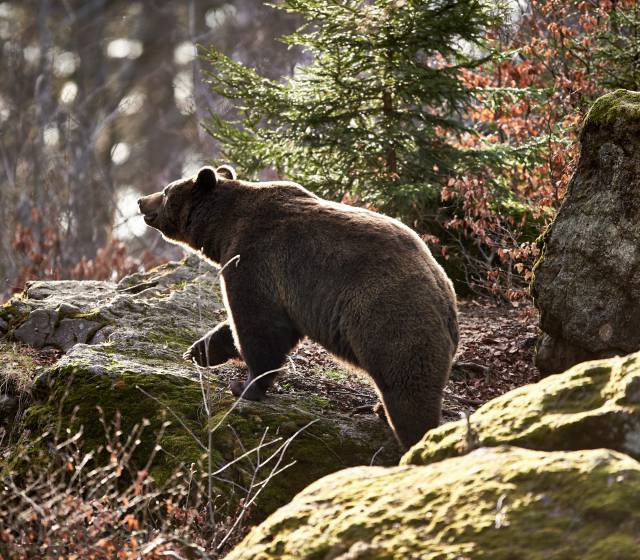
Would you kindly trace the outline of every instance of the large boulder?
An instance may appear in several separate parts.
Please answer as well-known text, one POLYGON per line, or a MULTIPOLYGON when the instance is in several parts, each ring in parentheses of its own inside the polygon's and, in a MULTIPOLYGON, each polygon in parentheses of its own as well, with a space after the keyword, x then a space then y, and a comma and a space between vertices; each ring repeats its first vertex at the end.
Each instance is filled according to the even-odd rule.
POLYGON ((403 456, 402 463, 422 465, 437 462, 447 458, 465 454, 477 447, 512 445, 537 450, 552 451, 606 448, 621 451, 640 461, 640 352, 629 356, 579 364, 563 374, 552 375, 537 383, 520 387, 486 403, 467 419, 449 423, 429 432, 403 456))
POLYGON ((477 450, 465 456, 426 466, 352 468, 329 476, 313 484, 251 532, 239 546, 227 556, 227 560, 284 560, 463 559, 540 560, 544 559, 637 560, 640 540, 640 464, 627 456, 607 450, 545 453, 507 447, 477 450))
MULTIPOLYGON (((180 263, 169 263, 148 273, 129 276, 120 282, 30 282, 22 295, 12 299, 1 309, 7 338, 36 346, 54 347, 65 353, 38 376, 32 390, 34 400, 23 414, 18 426, 39 433, 47 430, 82 428, 85 451, 105 448, 105 435, 101 416, 108 428, 120 412, 119 429, 126 439, 136 424, 148 424, 130 466, 142 468, 155 449, 156 434, 165 431, 150 473, 161 484, 182 464, 206 464, 210 452, 212 470, 232 464, 215 478, 215 492, 232 505, 260 490, 252 512, 256 519, 274 510, 315 479, 342 468, 372 463, 382 465, 397 464, 400 454, 390 429, 376 415, 352 415, 325 396, 313 393, 314 381, 307 379, 301 388, 284 372, 283 377, 290 385, 259 403, 236 400, 227 388, 231 377, 246 375, 241 365, 230 364, 213 369, 198 367, 180 358, 189 345, 225 316, 215 269, 194 257, 180 263), (262 486, 261 482, 292 462, 294 464, 262 486), (203 404, 203 394, 207 394, 208 411, 203 404), (265 445, 259 453, 250 450, 265 445), (209 443, 208 430, 214 429, 209 443)), ((351 389, 334 376, 330 383, 343 392, 351 389)), ((11 345, 0 346, 0 360, 13 358, 1 352, 11 345)), ((308 374, 322 376, 321 371, 308 374)))
POLYGON ((597 100, 585 118, 580 138, 581 150, 579 162, 557 217, 542 239, 542 255, 535 267, 532 291, 536 306, 540 309, 541 327, 544 333, 538 348, 536 363, 542 374, 556 373, 584 360, 629 353, 640 349, 640 212, 640 93, 618 90, 597 100))

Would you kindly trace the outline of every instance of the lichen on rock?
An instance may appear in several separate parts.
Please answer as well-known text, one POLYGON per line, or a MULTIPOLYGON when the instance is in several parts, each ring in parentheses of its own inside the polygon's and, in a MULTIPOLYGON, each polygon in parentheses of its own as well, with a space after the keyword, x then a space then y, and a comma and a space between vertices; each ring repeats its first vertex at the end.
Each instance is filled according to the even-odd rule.
POLYGON ((640 349, 640 278, 637 273, 640 260, 640 93, 618 90, 597 100, 586 117, 582 128, 580 158, 557 217, 544 238, 541 257, 535 266, 531 293, 540 312, 541 329, 545 332, 538 346, 536 363, 542 374, 557 373, 581 361, 630 353, 640 349))
POLYGON ((459 558, 502 560, 588 559, 593 560, 631 560, 637 558, 640 533, 640 464, 627 456, 607 450, 545 453, 509 447, 479 449, 463 457, 450 459, 428 466, 404 466, 392 468, 357 467, 339 472, 319 480, 253 530, 227 558, 231 560, 402 559, 440 560, 459 558))

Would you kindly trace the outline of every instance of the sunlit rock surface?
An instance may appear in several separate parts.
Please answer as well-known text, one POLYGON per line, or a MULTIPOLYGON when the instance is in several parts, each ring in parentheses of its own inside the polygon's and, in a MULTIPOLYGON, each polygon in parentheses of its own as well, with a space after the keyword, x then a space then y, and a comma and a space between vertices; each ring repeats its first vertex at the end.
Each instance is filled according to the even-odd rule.
POLYGON ((531 449, 552 451, 603 448, 618 450, 640 460, 640 352, 625 357, 582 363, 562 374, 550 376, 535 384, 527 385, 511 391, 483 405, 469 419, 447 424, 429 432, 401 459, 404 464, 426 464, 466 453, 471 448, 482 446, 515 445, 531 449))
POLYGON ((624 357, 580 364, 565 372, 517 389, 485 404, 467 419, 449 423, 431 431, 403 457, 400 468, 351 468, 319 480, 253 530, 228 558, 235 559, 435 559, 594 559, 637 559, 640 548, 640 430, 640 353, 624 357))
POLYGON ((536 560, 558 559, 623 560, 638 559, 640 532, 640 464, 626 455, 606 450, 566 452, 539 452, 510 447, 479 449, 463 457, 448 459, 428 466, 380 467, 360 467, 344 470, 317 481, 252 531, 227 558, 231 560, 398 559, 443 560, 447 559, 536 560))

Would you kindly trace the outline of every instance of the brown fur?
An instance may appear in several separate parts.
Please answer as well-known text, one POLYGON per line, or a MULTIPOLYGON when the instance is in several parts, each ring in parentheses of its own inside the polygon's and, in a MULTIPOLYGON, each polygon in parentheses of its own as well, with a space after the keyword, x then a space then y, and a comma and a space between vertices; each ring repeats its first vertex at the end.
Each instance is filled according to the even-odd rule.
POLYGON ((204 167, 195 178, 174 182, 163 192, 145 197, 138 202, 148 224, 160 230, 168 239, 202 252, 209 260, 223 265, 238 254, 239 261, 226 267, 221 276, 229 319, 194 344, 185 355, 203 365, 212 365, 242 356, 250 371, 246 383, 232 384, 233 393, 251 399, 262 399, 277 373, 255 379, 265 372, 280 368, 291 351, 305 335, 341 358, 367 371, 378 389, 388 419, 400 442, 407 447, 417 442, 427 430, 439 424, 443 388, 447 380, 458 339, 457 313, 452 284, 421 239, 400 222, 370 211, 323 200, 293 182, 252 183, 236 180, 234 170, 204 167))

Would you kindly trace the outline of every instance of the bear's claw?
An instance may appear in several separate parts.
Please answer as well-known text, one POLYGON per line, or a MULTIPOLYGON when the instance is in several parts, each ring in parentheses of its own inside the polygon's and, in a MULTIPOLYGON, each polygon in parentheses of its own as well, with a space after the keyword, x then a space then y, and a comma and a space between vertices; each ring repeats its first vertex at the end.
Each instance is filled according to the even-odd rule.
POLYGON ((182 357, 189 361, 195 361, 196 364, 206 368, 207 364, 206 354, 201 347, 203 345, 201 341, 196 341, 188 350, 183 353, 182 357))

